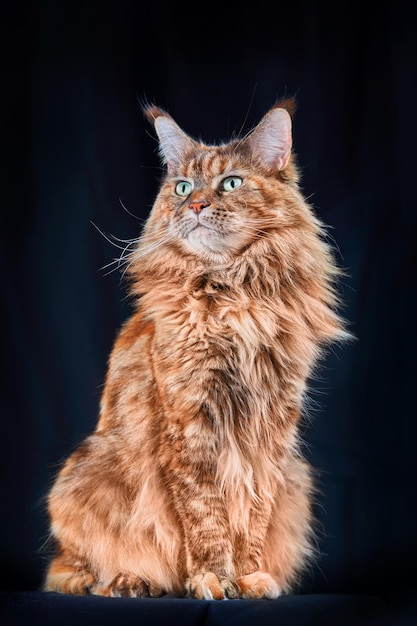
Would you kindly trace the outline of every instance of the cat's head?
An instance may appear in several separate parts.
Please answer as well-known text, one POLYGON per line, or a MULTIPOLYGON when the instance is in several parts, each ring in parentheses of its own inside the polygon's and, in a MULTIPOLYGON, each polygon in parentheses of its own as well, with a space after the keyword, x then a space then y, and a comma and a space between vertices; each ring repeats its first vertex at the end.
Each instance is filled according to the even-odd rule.
POLYGON ((297 187, 297 172, 291 156, 292 140, 290 106, 277 105, 269 110, 252 132, 241 139, 234 139, 219 145, 207 145, 188 136, 166 111, 150 105, 144 110, 148 120, 153 123, 159 140, 160 154, 167 170, 145 231, 148 236, 180 251, 213 262, 223 262, 240 253, 254 242, 267 235, 268 231, 288 225, 296 216, 290 206, 296 204, 294 197, 297 187))

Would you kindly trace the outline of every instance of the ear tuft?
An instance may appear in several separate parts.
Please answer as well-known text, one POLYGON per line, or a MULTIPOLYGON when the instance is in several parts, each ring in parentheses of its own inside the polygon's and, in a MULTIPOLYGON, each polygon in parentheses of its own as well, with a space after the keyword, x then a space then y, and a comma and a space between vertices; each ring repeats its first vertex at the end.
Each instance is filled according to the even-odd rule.
POLYGON ((145 117, 149 123, 154 124, 156 119, 161 116, 168 116, 168 113, 161 108, 156 106, 152 104, 147 105, 143 107, 143 112, 145 117))
POLYGON ((294 97, 289 97, 287 98, 282 98, 281 100, 277 101, 274 107, 272 108, 282 108, 286 110, 289 114, 292 120, 294 119, 296 113, 297 105, 296 101, 294 97))

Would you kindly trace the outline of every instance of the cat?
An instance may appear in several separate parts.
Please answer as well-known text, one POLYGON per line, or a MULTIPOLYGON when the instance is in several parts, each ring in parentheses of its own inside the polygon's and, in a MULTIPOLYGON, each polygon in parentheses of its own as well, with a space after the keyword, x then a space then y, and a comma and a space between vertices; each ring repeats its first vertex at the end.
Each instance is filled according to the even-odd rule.
POLYGON ((207 145, 188 136, 165 110, 148 104, 144 113, 155 129, 165 172, 155 204, 126 264, 135 311, 121 329, 110 356, 96 430, 67 458, 47 497, 51 535, 56 546, 45 578, 44 589, 61 593, 140 597, 176 594, 200 599, 275 598, 294 589, 314 555, 313 472, 301 453, 299 430, 308 380, 326 346, 349 336, 340 313, 336 287, 340 274, 322 225, 300 192, 298 171, 292 149, 292 102, 277 102, 248 135, 217 145, 207 145))

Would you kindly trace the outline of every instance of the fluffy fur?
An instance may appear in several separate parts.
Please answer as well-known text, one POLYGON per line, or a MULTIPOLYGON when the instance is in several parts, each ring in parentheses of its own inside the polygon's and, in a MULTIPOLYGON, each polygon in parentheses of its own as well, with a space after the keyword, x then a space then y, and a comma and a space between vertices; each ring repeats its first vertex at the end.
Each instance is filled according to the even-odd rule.
POLYGON ((155 127, 167 172, 145 228, 127 262, 136 309, 121 330, 111 354, 97 428, 65 462, 48 497, 51 531, 58 547, 46 576, 45 589, 64 593, 141 596, 177 593, 199 598, 273 598, 291 589, 312 555, 312 482, 310 468, 300 454, 298 430, 307 381, 325 344, 347 337, 336 311, 337 300, 333 286, 338 271, 318 220, 300 193, 297 172, 291 152, 291 118, 284 104, 273 107, 247 137, 211 147, 188 137, 165 111, 149 106, 145 114, 155 127))

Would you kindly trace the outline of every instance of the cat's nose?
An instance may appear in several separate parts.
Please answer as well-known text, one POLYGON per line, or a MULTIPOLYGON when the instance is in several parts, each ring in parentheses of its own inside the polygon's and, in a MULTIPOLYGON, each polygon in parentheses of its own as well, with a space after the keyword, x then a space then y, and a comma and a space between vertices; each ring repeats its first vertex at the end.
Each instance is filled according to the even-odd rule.
POLYGON ((189 208, 193 210, 196 214, 199 214, 202 210, 202 209, 207 207, 211 204, 205 200, 197 200, 199 201, 194 201, 189 204, 189 208))

